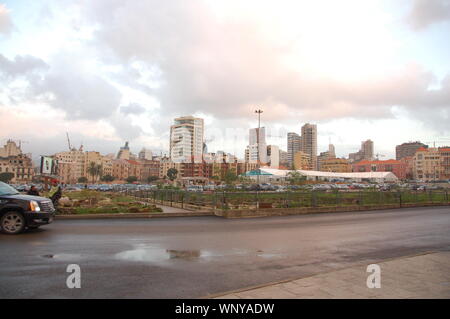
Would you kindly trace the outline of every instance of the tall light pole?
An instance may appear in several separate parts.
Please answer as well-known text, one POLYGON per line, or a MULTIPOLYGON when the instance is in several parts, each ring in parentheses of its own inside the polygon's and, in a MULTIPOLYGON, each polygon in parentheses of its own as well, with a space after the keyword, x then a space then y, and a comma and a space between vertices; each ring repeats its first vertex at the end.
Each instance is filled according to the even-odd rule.
MULTIPOLYGON (((257 168, 260 169, 260 143, 259 139, 260 131, 260 121, 261 113, 263 113, 264 112, 260 109, 255 110, 255 113, 258 114, 258 121, 257 138, 257 168)), ((257 182, 259 185, 259 180, 260 170, 257 176, 257 182)))

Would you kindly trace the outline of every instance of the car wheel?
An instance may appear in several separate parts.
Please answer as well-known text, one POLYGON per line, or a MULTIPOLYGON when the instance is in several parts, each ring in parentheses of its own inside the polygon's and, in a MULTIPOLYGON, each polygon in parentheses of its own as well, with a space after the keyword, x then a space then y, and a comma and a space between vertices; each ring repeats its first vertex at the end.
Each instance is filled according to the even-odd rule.
POLYGON ((0 226, 3 233, 14 235, 12 234, 17 234, 23 231, 25 227, 25 221, 24 217, 21 213, 13 211, 12 212, 8 212, 3 215, 0 220, 0 226))

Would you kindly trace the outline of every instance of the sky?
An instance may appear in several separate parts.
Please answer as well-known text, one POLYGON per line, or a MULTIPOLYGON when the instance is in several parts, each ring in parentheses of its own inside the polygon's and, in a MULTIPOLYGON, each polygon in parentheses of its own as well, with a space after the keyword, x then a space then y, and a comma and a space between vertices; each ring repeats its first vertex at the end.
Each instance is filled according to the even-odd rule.
POLYGON ((291 0, 227 0, 166 0, 95 0, 0 0, 0 144, 8 139, 21 140, 23 150, 37 156, 67 150, 67 131, 73 145, 107 154, 114 153, 127 141, 135 154, 145 147, 157 154, 169 151, 169 127, 177 116, 192 115, 205 118, 205 137, 209 151, 223 150, 242 158, 248 141, 248 129, 257 126, 256 109, 262 109, 261 125, 266 127, 268 142, 286 150, 287 131, 299 133, 304 122, 318 125, 318 152, 326 151, 331 141, 340 157, 359 150, 361 141, 371 139, 381 159, 394 158, 396 144, 417 140, 438 146, 450 144, 450 0, 319 0, 313 1, 291 0))

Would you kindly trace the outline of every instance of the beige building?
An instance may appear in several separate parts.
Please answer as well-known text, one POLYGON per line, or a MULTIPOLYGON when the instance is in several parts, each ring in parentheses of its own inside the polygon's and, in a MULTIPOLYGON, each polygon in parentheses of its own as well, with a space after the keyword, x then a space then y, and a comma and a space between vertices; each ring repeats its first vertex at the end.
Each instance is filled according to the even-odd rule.
POLYGON ((23 154, 21 149, 13 140, 8 140, 4 146, 0 148, 0 173, 12 173, 13 177, 11 181, 13 183, 24 183, 31 182, 34 176, 34 171, 32 161, 30 155, 23 154))
POLYGON ((294 153, 294 169, 297 170, 312 170, 312 165, 311 156, 308 154, 301 151, 294 153))
POLYGON ((413 158, 413 173, 414 179, 423 181, 427 181, 440 180, 440 161, 441 163, 440 153, 438 148, 426 148, 422 147, 417 149, 415 154, 413 158))
POLYGON ((182 167, 181 163, 175 163, 170 160, 170 158, 166 157, 165 157, 161 159, 160 163, 159 174, 159 178, 166 178, 167 176, 167 171, 171 168, 173 168, 177 170, 178 172, 178 177, 176 178, 181 178, 183 175, 183 165, 182 167))
POLYGON ((342 172, 342 173, 346 172, 350 172, 353 170, 352 169, 351 165, 347 159, 339 158, 327 158, 329 159, 324 159, 321 163, 321 167, 320 171, 331 172, 342 172))
POLYGON ((5 158, 13 156, 18 156, 22 154, 21 148, 13 141, 12 140, 8 140, 6 144, 2 147, 0 149, 0 158, 5 158))
POLYGON ((84 177, 91 181, 92 181, 94 177, 97 182, 102 176, 109 175, 113 175, 113 167, 111 158, 102 155, 98 152, 90 151, 85 152, 81 150, 72 149, 71 151, 57 153, 53 156, 57 160, 58 170, 58 175, 62 183, 71 184, 78 183, 79 178, 84 177), (102 168, 100 175, 95 177, 90 175, 89 172, 90 163, 94 163, 101 166, 102 168))

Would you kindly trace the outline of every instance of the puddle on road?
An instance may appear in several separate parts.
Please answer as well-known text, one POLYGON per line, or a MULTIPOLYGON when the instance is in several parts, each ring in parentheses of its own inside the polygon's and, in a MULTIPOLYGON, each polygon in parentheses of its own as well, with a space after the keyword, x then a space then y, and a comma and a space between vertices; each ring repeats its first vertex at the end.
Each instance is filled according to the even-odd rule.
POLYGON ((202 255, 200 250, 167 250, 155 247, 141 247, 135 249, 121 252, 115 255, 116 259, 131 261, 150 262, 158 263, 167 261, 172 259, 176 259, 192 261, 199 259, 202 255))
POLYGON ((177 260, 192 261, 210 261, 217 258, 226 257, 224 258, 230 257, 255 256, 268 259, 281 257, 281 254, 275 253, 267 253, 261 250, 233 249, 229 251, 221 252, 206 250, 185 250, 165 249, 154 246, 137 245, 135 249, 125 251, 115 254, 114 258, 119 260, 143 262, 156 263, 163 263, 177 260))
POLYGON ((169 254, 169 258, 172 259, 181 259, 190 260, 197 259, 201 256, 201 252, 198 250, 167 250, 165 251, 169 254))

